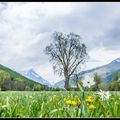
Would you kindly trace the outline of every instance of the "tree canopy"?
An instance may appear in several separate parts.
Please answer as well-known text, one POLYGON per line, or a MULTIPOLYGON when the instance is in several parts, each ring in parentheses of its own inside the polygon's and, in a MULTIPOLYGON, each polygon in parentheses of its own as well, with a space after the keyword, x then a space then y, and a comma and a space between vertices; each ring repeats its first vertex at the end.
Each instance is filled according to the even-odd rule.
POLYGON ((79 35, 72 33, 68 34, 64 34, 60 32, 54 32, 53 35, 53 39, 52 43, 48 46, 46 46, 45 51, 46 54, 49 55, 50 59, 53 63, 53 67, 54 71, 60 75, 64 75, 65 79, 65 86, 64 84, 65 89, 68 89, 69 87, 69 80, 72 75, 74 75, 77 70, 80 70, 81 66, 81 64, 85 62, 88 55, 86 51, 86 47, 84 43, 82 43, 82 39, 79 35))

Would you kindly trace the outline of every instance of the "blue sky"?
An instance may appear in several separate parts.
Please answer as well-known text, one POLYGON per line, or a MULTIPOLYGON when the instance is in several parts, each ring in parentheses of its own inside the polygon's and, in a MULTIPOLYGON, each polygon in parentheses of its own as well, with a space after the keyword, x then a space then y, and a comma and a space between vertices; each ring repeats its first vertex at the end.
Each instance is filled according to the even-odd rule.
POLYGON ((66 33, 75 32, 73 33, 79 34, 83 38, 83 42, 86 44, 88 53, 90 57, 89 61, 83 66, 83 70, 88 69, 108 63, 117 58, 120 57, 120 3, 115 2, 104 3, 106 2, 96 2, 91 3, 87 2, 55 2, 57 3, 51 2, 40 2, 42 3, 26 2, 1 2, 0 5, 0 63, 18 71, 27 70, 33 68, 38 73, 45 79, 51 82, 56 82, 62 79, 64 77, 60 77, 54 74, 51 62, 50 64, 48 58, 43 52, 43 48, 51 42, 51 34, 55 31, 66 33))

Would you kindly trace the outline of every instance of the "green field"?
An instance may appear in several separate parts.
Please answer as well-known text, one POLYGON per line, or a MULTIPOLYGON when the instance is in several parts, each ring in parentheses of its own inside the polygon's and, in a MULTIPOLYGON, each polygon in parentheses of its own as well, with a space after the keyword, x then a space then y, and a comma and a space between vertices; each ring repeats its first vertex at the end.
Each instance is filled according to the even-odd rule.
POLYGON ((21 92, 16 91, 12 92, 11 91, 3 92, 1 90, 0 95, 0 117, 19 117, 23 118, 34 117, 59 117, 120 117, 120 92, 111 92, 111 95, 109 99, 105 101, 102 101, 98 95, 97 96, 96 92, 85 92, 84 94, 80 92, 70 91, 59 91, 53 92, 49 91, 45 92, 21 92), (87 100, 89 96, 90 97, 92 101, 88 101, 87 103, 86 98, 87 100), (70 103, 70 100, 72 100, 72 103, 70 103), (95 107, 90 107, 91 105, 95 107))

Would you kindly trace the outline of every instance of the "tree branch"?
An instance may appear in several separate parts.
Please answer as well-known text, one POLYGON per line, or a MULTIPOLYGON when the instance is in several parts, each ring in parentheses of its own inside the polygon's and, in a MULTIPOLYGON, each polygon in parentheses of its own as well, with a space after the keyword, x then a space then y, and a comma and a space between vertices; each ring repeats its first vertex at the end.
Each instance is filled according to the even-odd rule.
POLYGON ((75 70, 78 66, 83 60, 82 58, 82 60, 78 62, 69 75, 70 77, 74 72, 75 70))

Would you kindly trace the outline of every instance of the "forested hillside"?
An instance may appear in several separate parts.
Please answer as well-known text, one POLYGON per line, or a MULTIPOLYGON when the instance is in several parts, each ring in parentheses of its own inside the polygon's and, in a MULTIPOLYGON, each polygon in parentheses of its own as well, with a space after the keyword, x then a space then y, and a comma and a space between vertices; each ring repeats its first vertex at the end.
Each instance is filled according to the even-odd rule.
POLYGON ((33 81, 29 79, 14 71, 2 65, 0 65, 0 86, 1 90, 44 90, 48 89, 48 86, 46 85, 42 85, 39 83, 33 81))

